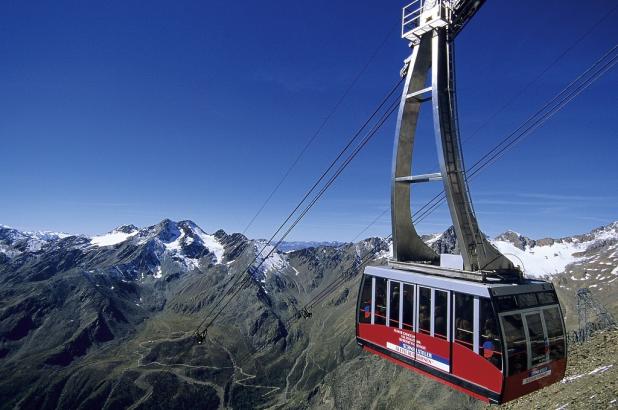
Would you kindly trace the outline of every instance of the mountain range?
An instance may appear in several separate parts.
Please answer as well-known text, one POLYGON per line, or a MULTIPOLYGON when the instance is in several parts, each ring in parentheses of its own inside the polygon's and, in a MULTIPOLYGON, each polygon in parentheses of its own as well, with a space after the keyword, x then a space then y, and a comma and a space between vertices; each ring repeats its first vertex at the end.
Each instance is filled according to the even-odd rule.
MULTIPOLYGON (((300 408, 388 407, 409 399, 419 406, 475 408, 478 402, 362 352, 354 342, 354 313, 360 266, 366 256, 373 255, 371 264, 384 264, 392 249, 390 241, 374 237, 355 243, 287 243, 275 250, 264 240, 254 240, 220 230, 209 234, 191 221, 164 221, 142 229, 128 224, 96 237, 46 232, 26 232, 0 225, 0 408, 120 408, 253 407, 300 408), (312 318, 300 319, 299 309, 337 279, 339 286, 312 309, 312 318), (194 344, 193 332, 202 321, 210 321, 216 306, 227 306, 210 326, 205 344, 194 344), (221 298, 231 288, 236 291, 234 298, 221 298)), ((529 275, 554 281, 570 327, 575 327, 575 291, 586 286, 615 313, 618 307, 614 296, 618 269, 618 221, 588 233, 566 238, 534 240, 509 230, 491 241, 529 275)), ((457 253, 458 245, 452 228, 443 233, 423 237, 439 253, 457 253)))

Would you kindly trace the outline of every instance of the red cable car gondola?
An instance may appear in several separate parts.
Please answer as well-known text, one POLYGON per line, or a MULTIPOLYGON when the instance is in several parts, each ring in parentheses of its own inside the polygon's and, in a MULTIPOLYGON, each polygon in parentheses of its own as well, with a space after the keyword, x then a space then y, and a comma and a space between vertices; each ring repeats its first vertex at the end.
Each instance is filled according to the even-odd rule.
POLYGON ((430 377, 484 401, 503 403, 563 379, 566 367, 566 345, 564 325, 558 300, 552 284, 536 280, 526 280, 513 284, 482 282, 434 275, 437 268, 442 275, 446 269, 408 263, 406 270, 389 267, 366 267, 358 299, 356 334, 357 342, 367 350, 400 365, 430 377))
POLYGON ((416 0, 403 10, 402 37, 409 40, 413 50, 404 67, 405 84, 401 100, 395 140, 391 197, 393 256, 387 267, 366 267, 360 287, 356 319, 356 341, 367 350, 400 365, 425 375, 487 402, 503 403, 563 379, 566 366, 566 344, 563 317, 553 285, 545 281, 524 279, 521 270, 489 243, 480 230, 471 203, 463 161, 457 121, 453 45, 455 37, 481 6, 485 0, 416 0), (442 180, 462 260, 454 265, 423 242, 415 230, 410 207, 411 184, 442 180), (432 101, 435 136, 440 166, 440 173, 412 176, 412 154, 421 103, 432 101))

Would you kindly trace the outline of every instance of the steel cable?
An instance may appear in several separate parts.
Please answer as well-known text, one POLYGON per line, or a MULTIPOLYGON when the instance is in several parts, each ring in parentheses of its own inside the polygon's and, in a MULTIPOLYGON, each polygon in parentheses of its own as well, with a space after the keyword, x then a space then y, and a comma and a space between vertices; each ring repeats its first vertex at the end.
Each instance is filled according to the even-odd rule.
MULTIPOLYGON (((212 308, 205 318, 201 321, 196 330, 197 333, 208 320, 208 319, 219 306, 232 289, 240 283, 245 283, 245 275, 253 266, 253 264, 261 258, 261 262, 253 269, 258 269, 302 218, 317 201, 351 161, 384 123, 389 116, 397 109, 398 97, 392 102, 386 112, 365 138, 344 161, 343 163, 311 202, 277 243, 265 256, 261 256, 264 251, 270 246, 274 239, 284 228, 313 192, 328 175, 331 171, 371 122, 379 113, 402 83, 404 79, 402 77, 383 99, 371 115, 348 142, 304 196, 271 237, 231 286, 212 308)), ((222 309, 226 307, 229 302, 226 302, 222 309)), ((214 318, 218 317, 220 313, 218 312, 214 318)), ((212 319, 209 323, 213 323, 212 319)))

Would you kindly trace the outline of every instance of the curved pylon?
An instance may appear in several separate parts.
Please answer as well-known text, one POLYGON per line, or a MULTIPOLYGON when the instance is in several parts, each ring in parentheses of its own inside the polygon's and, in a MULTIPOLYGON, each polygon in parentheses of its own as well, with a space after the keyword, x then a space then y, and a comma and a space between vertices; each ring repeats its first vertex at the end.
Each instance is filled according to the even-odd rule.
POLYGON ((456 235, 459 242, 465 270, 478 271, 516 272, 514 265, 492 245, 487 240, 480 231, 472 205, 467 184, 458 128, 455 91, 453 42, 448 39, 448 26, 433 29, 421 36, 408 61, 405 85, 400 105, 393 158, 392 196, 391 200, 394 260, 404 262, 438 263, 439 256, 421 240, 413 225, 410 204, 411 184, 420 180, 411 176, 414 140, 421 103, 432 101, 434 129, 441 177, 456 235), (431 70, 431 87, 427 86, 427 76, 431 70))

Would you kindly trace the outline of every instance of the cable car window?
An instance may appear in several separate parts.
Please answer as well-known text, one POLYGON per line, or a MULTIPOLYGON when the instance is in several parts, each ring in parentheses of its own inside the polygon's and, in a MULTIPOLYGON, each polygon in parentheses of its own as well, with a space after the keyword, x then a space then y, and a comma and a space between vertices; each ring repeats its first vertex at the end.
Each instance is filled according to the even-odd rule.
POLYGON ((537 297, 535 293, 529 293, 525 294, 520 294, 516 295, 517 302, 518 306, 522 309, 537 306, 538 302, 537 297))
POLYGON ((548 354, 548 350, 546 347, 546 339, 540 312, 535 312, 531 313, 525 314, 526 322, 531 350, 531 367, 544 363, 549 360, 548 354))
POLYGON ((541 305, 557 304, 558 302, 556 295, 554 291, 544 291, 544 292, 520 294, 516 295, 499 296, 495 298, 497 308, 499 312, 509 311, 534 307, 541 305))
POLYGON ((403 284, 403 309, 402 328, 408 330, 413 331, 414 296, 414 285, 403 284))
POLYGON ((500 296, 496 298, 496 303, 499 311, 502 312, 507 311, 516 310, 518 306, 514 296, 513 295, 509 295, 507 296, 500 296))
POLYGON ((487 360, 500 370, 502 370, 502 345, 499 337, 499 333, 490 299, 484 298, 480 298, 480 338, 480 349, 479 353, 487 360))
POLYGON ((419 287, 419 312, 418 316, 419 324, 419 330, 421 333, 430 334, 430 330, 431 318, 430 314, 431 302, 431 291, 429 288, 419 287))
POLYGON ((438 338, 446 340, 447 338, 447 329, 448 293, 444 291, 435 290, 434 320, 434 336, 438 338))
POLYGON ((538 299, 540 304, 544 305, 553 304, 557 304, 558 302, 556 296, 556 294, 552 291, 548 291, 544 292, 541 292, 537 294, 538 299))
POLYGON ((549 352, 551 360, 562 359, 565 355, 565 337, 562 324, 560 309, 557 306, 543 310, 543 314, 547 331, 547 335, 549 343, 549 352))
POLYGON ((474 297, 471 295, 457 293, 454 298, 455 302, 455 332, 454 339, 456 343, 466 347, 471 350, 473 350, 473 327, 474 297))
POLYGON ((502 316, 502 325, 504 333, 507 351, 508 369, 509 376, 519 373, 527 369, 527 347, 522 318, 520 313, 515 313, 502 316))
POLYGON ((372 276, 365 276, 363 279, 363 283, 360 300, 359 307, 359 314, 358 321, 361 323, 371 323, 371 315, 372 293, 372 276))
POLYGON ((389 326, 399 328, 400 298, 400 282, 389 281, 390 290, 390 294, 389 317, 389 326))
POLYGON ((387 279, 381 278, 376 277, 375 284, 375 299, 374 324, 386 325, 386 293, 387 279))

